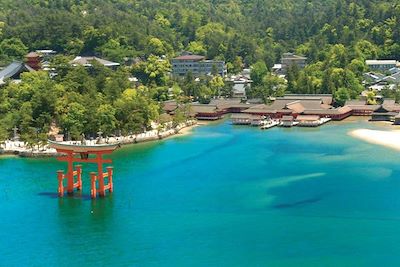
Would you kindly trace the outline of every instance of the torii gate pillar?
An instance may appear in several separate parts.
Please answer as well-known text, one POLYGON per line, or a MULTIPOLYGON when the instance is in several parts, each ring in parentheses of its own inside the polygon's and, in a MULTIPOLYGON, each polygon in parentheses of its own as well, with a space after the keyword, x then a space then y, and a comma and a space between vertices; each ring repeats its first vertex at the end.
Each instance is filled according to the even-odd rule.
POLYGON ((106 172, 103 171, 103 164, 112 164, 112 159, 104 159, 104 154, 111 154, 120 144, 106 145, 96 145, 92 146, 80 145, 73 145, 62 143, 58 143, 49 141, 51 147, 55 148, 59 153, 64 154, 56 159, 60 161, 66 161, 68 165, 66 174, 61 170, 57 171, 58 183, 58 193, 60 197, 63 197, 66 190, 68 194, 73 194, 75 189, 82 190, 82 165, 76 165, 74 170, 74 162, 85 163, 93 163, 97 164, 97 172, 90 172, 91 184, 91 197, 96 198, 98 192, 100 197, 104 197, 106 195, 106 191, 113 192, 113 168, 109 166, 106 168, 106 172), (64 179, 67 179, 67 185, 64 187, 64 179), (90 157, 90 155, 94 155, 95 157, 90 157))

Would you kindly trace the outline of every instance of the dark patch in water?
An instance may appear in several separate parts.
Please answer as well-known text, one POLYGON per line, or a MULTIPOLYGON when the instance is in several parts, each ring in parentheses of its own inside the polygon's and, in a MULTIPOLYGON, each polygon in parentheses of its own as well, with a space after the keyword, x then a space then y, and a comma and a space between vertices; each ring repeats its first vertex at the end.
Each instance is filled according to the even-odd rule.
POLYGON ((324 198, 321 196, 317 197, 302 200, 294 202, 289 203, 285 203, 274 205, 273 208, 280 209, 294 208, 299 206, 303 206, 309 204, 315 203, 320 201, 324 198))
POLYGON ((50 198, 58 198, 58 193, 48 192, 41 192, 36 195, 42 196, 46 196, 50 198))
MULTIPOLYGON (((85 200, 91 199, 91 195, 87 194, 84 194, 77 193, 70 195, 66 194, 65 193, 64 198, 84 199, 85 200)), ((36 195, 43 196, 45 196, 51 198, 59 198, 58 193, 52 192, 41 192, 36 195)))
POLYGON ((233 136, 222 143, 211 147, 195 155, 185 158, 174 164, 170 164, 173 166, 175 165, 193 161, 204 156, 204 155, 208 155, 211 153, 225 148, 228 147, 236 142, 237 136, 233 136))
POLYGON ((147 175, 156 175, 160 172, 162 172, 166 169, 173 168, 177 166, 183 165, 187 163, 188 164, 199 159, 200 159, 206 155, 225 148, 228 147, 236 142, 238 138, 237 136, 233 136, 228 139, 224 142, 211 147, 194 155, 190 156, 189 156, 178 161, 172 162, 161 167, 155 168, 154 168, 147 173, 147 175))

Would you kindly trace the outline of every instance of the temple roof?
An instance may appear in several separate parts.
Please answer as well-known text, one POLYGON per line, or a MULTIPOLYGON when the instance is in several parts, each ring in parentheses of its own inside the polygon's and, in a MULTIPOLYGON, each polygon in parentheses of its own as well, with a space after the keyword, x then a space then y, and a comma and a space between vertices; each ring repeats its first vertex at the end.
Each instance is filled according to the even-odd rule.
POLYGON ((35 52, 30 52, 24 57, 29 58, 36 58, 41 56, 37 53, 35 52))
POLYGON ((7 67, 0 71, 0 84, 4 84, 6 79, 11 78, 21 73, 27 71, 29 72, 36 71, 30 67, 26 64, 22 62, 15 61, 8 65, 7 67))
POLYGON ((178 103, 174 100, 168 100, 170 101, 165 101, 162 103, 162 107, 164 111, 169 112, 175 111, 178 107, 178 103))
POLYGON ((288 94, 278 98, 277 99, 297 100, 320 100, 324 103, 323 104, 331 105, 333 101, 333 97, 332 94, 288 94))
POLYGON ((288 104, 287 103, 286 108, 291 110, 295 112, 296 113, 302 113, 305 109, 303 105, 301 104, 303 103, 297 102, 293 102, 288 104))
POLYGON ((70 64, 75 65, 81 65, 91 67, 92 65, 92 63, 90 62, 96 61, 100 64, 107 67, 113 67, 118 66, 121 64, 114 62, 110 61, 96 57, 87 57, 77 56, 76 58, 71 61, 70 60, 70 64))
POLYGON ((191 112, 196 113, 214 113, 219 111, 218 109, 215 105, 199 104, 192 104, 191 107, 191 112))

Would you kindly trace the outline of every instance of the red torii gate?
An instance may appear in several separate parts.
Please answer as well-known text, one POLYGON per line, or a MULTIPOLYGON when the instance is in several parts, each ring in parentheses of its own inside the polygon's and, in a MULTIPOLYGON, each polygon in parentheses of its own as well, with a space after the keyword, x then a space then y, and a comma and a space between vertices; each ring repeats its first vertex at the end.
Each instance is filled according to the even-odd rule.
POLYGON ((91 197, 95 198, 98 192, 101 197, 105 196, 106 190, 113 191, 113 167, 106 167, 107 172, 103 172, 103 164, 112 164, 112 159, 103 159, 103 155, 112 153, 115 149, 119 147, 119 144, 85 145, 76 145, 72 144, 49 141, 50 147, 55 148, 57 152, 62 154, 64 154, 56 159, 60 161, 67 161, 68 166, 66 175, 62 170, 57 171, 57 175, 59 183, 58 189, 58 193, 60 197, 64 196, 65 186, 68 195, 73 193, 74 189, 81 190, 82 188, 82 169, 81 165, 76 165, 76 169, 74 171, 74 163, 96 163, 98 171, 90 173, 91 181, 91 197), (63 179, 67 179, 67 185, 64 186, 63 179), (90 158, 89 154, 94 154, 96 158, 90 158), (108 178, 108 184, 105 183, 105 178, 108 178), (96 182, 98 180, 98 187, 97 189, 96 182))

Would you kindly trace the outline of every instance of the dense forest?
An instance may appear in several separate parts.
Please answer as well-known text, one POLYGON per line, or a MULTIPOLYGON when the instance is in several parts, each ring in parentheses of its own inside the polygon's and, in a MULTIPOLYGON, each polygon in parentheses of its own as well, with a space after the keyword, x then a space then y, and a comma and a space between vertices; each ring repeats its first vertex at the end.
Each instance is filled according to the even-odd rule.
MULTIPOLYGON (((244 67, 252 67, 252 77, 254 84, 248 94, 253 97, 260 97, 264 99, 287 92, 298 93, 333 93, 340 103, 351 98, 356 98, 363 89, 362 73, 366 71, 365 59, 400 59, 400 0, 231 0, 167 0, 1 0, 0 5, 0 63, 4 65, 14 60, 22 60, 26 52, 38 49, 53 49, 59 53, 52 62, 58 74, 53 80, 44 72, 23 74, 21 84, 9 84, 0 88, 0 139, 8 137, 14 126, 19 127, 22 136, 45 135, 52 123, 78 137, 80 133, 93 134, 100 129, 109 134, 119 130, 124 132, 139 131, 149 126, 150 121, 159 119, 160 101, 175 98, 183 102, 193 100, 205 100, 213 96, 229 95, 229 90, 220 76, 202 77, 200 82, 194 82, 190 74, 182 80, 175 80, 169 77, 170 65, 168 60, 184 50, 214 58, 225 60, 229 73, 237 73, 244 67), (308 57, 308 66, 302 70, 291 68, 287 76, 287 82, 271 74, 270 69, 288 50, 308 57), (67 62, 76 55, 96 55, 121 63, 122 67, 114 72, 96 65, 92 70, 70 67, 67 62), (135 89, 128 81, 129 76, 138 77, 142 85, 135 89), (132 65, 132 59, 139 59, 139 63, 132 65)), ((393 97, 398 95, 397 91, 385 93, 393 97)))

